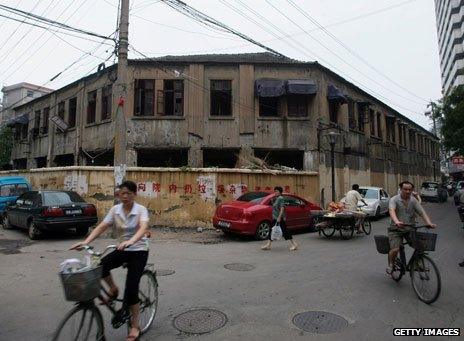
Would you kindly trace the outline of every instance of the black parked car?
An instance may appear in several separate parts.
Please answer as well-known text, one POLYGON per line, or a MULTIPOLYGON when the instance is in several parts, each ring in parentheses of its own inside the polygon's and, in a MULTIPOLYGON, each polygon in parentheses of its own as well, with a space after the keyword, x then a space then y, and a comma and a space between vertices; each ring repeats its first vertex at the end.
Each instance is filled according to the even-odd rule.
POLYGON ((97 212, 94 205, 86 203, 84 199, 75 192, 69 191, 49 190, 51 191, 30 191, 23 194, 16 200, 15 204, 7 207, 3 217, 3 224, 4 228, 19 227, 28 229, 28 234, 31 239, 37 239, 43 231, 75 231, 78 235, 83 236, 87 234, 89 228, 97 223, 97 212))

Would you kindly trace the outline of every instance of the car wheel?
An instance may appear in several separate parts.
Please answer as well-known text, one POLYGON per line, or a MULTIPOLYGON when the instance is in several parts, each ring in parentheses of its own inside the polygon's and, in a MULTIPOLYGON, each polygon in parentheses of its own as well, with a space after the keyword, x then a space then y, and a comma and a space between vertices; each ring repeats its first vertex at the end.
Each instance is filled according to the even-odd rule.
POLYGON ((268 239, 271 232, 271 225, 268 221, 264 221, 260 223, 259 222, 255 235, 256 239, 260 240, 264 240, 268 239))
POLYGON ((81 236, 82 237, 87 235, 89 230, 88 226, 83 228, 77 228, 76 231, 77 236, 81 236))
POLYGON ((41 231, 37 228, 36 224, 32 221, 31 221, 28 226, 28 235, 31 240, 35 240, 39 239, 40 235, 41 235, 41 231))
POLYGON ((4 214, 2 217, 2 225, 4 229, 10 229, 14 227, 10 224, 7 214, 4 214))

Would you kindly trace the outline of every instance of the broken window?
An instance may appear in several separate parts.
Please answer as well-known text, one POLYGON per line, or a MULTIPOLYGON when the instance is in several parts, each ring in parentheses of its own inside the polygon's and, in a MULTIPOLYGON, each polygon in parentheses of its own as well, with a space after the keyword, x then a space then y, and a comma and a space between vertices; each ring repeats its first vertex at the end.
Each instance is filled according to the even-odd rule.
POLYGON ((152 79, 147 80, 143 79, 140 79, 135 82, 135 101, 134 116, 154 116, 154 97, 155 81, 152 79))
POLYGON ((59 103, 58 104, 58 115, 64 122, 65 114, 65 102, 63 101, 59 103))
POLYGON ((291 94, 293 95, 288 95, 287 100, 288 117, 307 117, 308 115, 308 102, 310 97, 307 95, 303 95, 291 94))
POLYGON ((47 165, 47 157, 45 156, 41 157, 39 157, 35 158, 36 164, 36 168, 45 168, 47 165))
POLYGON ((340 107, 340 103, 336 101, 329 101, 329 114, 330 122, 333 123, 338 124, 338 115, 340 107))
POLYGON ((375 125, 376 127, 375 113, 373 109, 369 109, 369 116, 370 128, 370 132, 371 136, 375 136, 375 125))
POLYGON ((204 148, 203 151, 203 166, 206 167, 234 168, 236 164, 237 160, 237 156, 241 149, 235 148, 220 148, 222 149, 204 148))
POLYGON ((357 122, 355 114, 355 109, 354 102, 352 99, 348 99, 348 112, 349 124, 349 128, 352 130, 356 130, 357 128, 357 122))
POLYGON ((95 123, 96 119, 96 107, 97 91, 95 90, 96 91, 92 91, 87 94, 87 124, 95 123))
POLYGON ((163 90, 157 90, 157 114, 165 116, 183 116, 184 96, 184 84, 183 80, 164 80, 164 86, 163 90))
POLYGON ((112 87, 113 86, 110 85, 103 87, 102 92, 101 115, 101 121, 106 120, 111 118, 112 102, 112 87))
POLYGON ((74 97, 69 100, 69 107, 68 109, 69 113, 68 120, 68 124, 69 128, 71 128, 75 127, 76 123, 77 104, 77 98, 74 97))
POLYGON ((74 164, 74 154, 61 154, 63 155, 59 155, 55 156, 54 161, 57 167, 73 166, 74 164))
POLYGON ((14 159, 13 162, 13 168, 16 169, 27 169, 27 159, 25 158, 22 158, 18 159, 14 159))
POLYGON ((259 97, 259 114, 260 116, 269 117, 276 117, 280 116, 279 111, 280 113, 280 98, 278 97, 259 97))
POLYGON ((232 80, 210 80, 210 112, 211 116, 232 116, 232 80))
POLYGON ((254 149, 254 155, 259 158, 264 160, 267 164, 272 166, 277 165, 289 167, 294 168, 298 170, 303 170, 303 166, 304 152, 300 150, 288 149, 281 149, 277 150, 273 149, 254 149))
POLYGON ((177 167, 188 166, 188 149, 160 149, 144 148, 137 150, 137 166, 142 167, 177 167))
POLYGON ((43 120, 41 129, 41 133, 43 134, 47 134, 49 129, 49 115, 50 109, 51 108, 47 107, 43 109, 43 120))

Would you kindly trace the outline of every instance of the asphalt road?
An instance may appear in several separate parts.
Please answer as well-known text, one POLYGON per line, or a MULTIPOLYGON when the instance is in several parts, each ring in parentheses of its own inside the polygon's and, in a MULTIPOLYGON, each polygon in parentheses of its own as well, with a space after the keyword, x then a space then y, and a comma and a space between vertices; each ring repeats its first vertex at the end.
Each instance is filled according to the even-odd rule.
MULTIPOLYGON (((373 233, 369 236, 361 235, 347 241, 336 238, 330 241, 314 233, 297 234, 295 238, 300 245, 299 251, 290 252, 285 241, 275 242, 271 251, 260 251, 261 242, 217 237, 203 244, 199 238, 163 238, 162 233, 152 239, 149 261, 158 269, 175 269, 174 275, 159 277, 160 292, 159 309, 154 325, 143 340, 205 339, 211 340, 398 340, 392 333, 393 327, 461 327, 464 334, 464 269, 457 265, 464 257, 464 232, 453 203, 443 204, 426 203, 425 207, 439 227, 437 249, 431 256, 436 260, 442 275, 442 292, 437 302, 429 306, 416 299, 408 275, 398 284, 385 276, 386 256, 376 253, 373 234, 385 234, 388 222, 386 218, 373 222, 373 233), (225 326, 209 334, 193 335, 182 333, 174 328, 173 319, 180 314, 194 308, 213 308, 226 314, 227 322, 225 326), (294 315, 306 311, 324 311, 339 315, 348 321, 348 326, 336 334, 314 334, 302 331, 292 323, 294 315), (226 263, 245 263, 255 266, 252 271, 233 271, 223 268, 226 263)), ((76 239, 62 236, 30 243, 25 232, 17 230, 0 230, 0 340, 49 340, 60 319, 73 305, 65 300, 57 273, 61 260, 78 256, 77 252, 65 251, 76 239)), ((117 330, 111 328, 107 314, 105 314, 107 340, 123 340, 126 332, 124 327, 117 330)), ((101 239, 94 244, 98 249, 112 243, 111 239, 101 239)), ((115 274, 121 284, 124 277, 124 270, 117 270, 115 274)), ((445 337, 430 337, 436 341, 445 337)))

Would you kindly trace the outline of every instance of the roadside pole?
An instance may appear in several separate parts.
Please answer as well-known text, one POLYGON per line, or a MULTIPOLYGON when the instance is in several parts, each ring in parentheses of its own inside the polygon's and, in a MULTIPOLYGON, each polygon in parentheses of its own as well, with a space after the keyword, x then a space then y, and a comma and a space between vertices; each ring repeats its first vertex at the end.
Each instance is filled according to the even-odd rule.
MULTIPOLYGON (((118 63, 117 72, 117 79, 113 88, 115 98, 117 99, 117 106, 114 121, 114 179, 115 189, 121 184, 126 175, 126 151, 127 147, 126 130, 126 117, 128 114, 125 106, 125 102, 127 94, 127 77, 128 55, 128 36, 129 14, 129 0, 121 0, 121 9, 119 21, 118 63)), ((113 236, 115 237, 115 232, 113 229, 113 236)), ((117 200, 115 199, 115 205, 117 200)))

